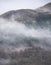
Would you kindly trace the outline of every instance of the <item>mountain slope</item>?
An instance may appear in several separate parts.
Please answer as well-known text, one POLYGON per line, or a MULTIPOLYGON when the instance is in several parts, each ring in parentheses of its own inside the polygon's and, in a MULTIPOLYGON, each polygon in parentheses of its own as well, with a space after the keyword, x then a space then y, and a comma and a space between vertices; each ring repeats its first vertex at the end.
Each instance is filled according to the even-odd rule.
POLYGON ((15 10, 9 11, 1 15, 0 16, 1 20, 0 18, 0 65, 51 65, 51 30, 50 31, 49 29, 48 31, 49 28, 50 28, 51 29, 51 17, 51 13, 50 8, 49 8, 48 12, 47 10, 45 11, 44 12, 44 8, 50 7, 51 7, 51 5, 48 5, 48 4, 44 6, 35 10, 27 9, 15 10), (45 29, 40 29, 42 27, 46 27, 46 28, 45 29), (31 27, 25 26, 27 25, 31 25, 31 27), (35 27, 32 26, 36 26, 37 28, 36 30, 35 27), (37 27, 39 26, 40 28, 37 27), (43 10, 41 10, 42 8, 43 10))
POLYGON ((36 10, 26 9, 17 10, 9 11, 1 15, 0 14, 0 18, 3 18, 7 20, 12 20, 24 23, 27 24, 25 23, 29 24, 33 24, 34 25, 35 24, 43 27, 44 26, 49 26, 49 23, 51 26, 51 3, 49 3, 45 5, 44 6, 37 9, 36 10))
POLYGON ((51 13, 51 2, 49 3, 48 3, 42 7, 41 7, 37 9, 41 12, 47 12, 51 13))

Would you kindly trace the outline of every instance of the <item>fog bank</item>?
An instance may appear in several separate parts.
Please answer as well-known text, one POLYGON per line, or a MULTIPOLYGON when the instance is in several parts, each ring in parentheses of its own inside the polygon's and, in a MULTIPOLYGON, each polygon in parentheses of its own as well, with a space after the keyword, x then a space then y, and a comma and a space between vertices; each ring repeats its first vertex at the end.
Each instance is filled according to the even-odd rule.
POLYGON ((5 47, 5 46, 9 46, 7 47, 6 48, 10 47, 8 48, 16 47, 14 48, 23 47, 21 49, 24 47, 35 46, 39 46, 43 48, 50 48, 51 46, 51 31, 48 29, 47 29, 38 28, 38 25, 36 30, 31 24, 31 27, 30 28, 24 24, 17 21, 10 21, 2 19, 0 19, 0 45, 5 48, 5 47))

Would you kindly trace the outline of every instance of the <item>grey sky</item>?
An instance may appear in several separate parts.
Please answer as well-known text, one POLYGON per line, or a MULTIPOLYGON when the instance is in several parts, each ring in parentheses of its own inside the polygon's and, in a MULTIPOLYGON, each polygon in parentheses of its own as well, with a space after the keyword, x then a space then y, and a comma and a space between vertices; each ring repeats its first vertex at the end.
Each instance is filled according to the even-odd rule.
POLYGON ((44 5, 45 4, 49 2, 51 2, 51 0, 0 0, 0 14, 1 14, 7 11, 11 10, 24 9, 35 9, 39 7, 44 5))

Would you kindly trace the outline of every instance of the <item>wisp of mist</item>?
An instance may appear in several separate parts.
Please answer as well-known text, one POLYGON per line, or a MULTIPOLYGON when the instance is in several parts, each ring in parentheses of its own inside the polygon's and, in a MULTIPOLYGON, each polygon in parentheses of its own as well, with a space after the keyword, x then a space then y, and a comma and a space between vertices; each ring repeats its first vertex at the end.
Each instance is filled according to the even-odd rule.
MULTIPOLYGON (((31 25, 31 27, 30 28, 24 24, 17 21, 15 21, 13 20, 13 21, 8 21, 8 20, 0 19, 0 44, 2 44, 2 45, 7 45, 11 43, 14 43, 15 44, 15 42, 18 43, 17 45, 23 46, 22 47, 26 45, 27 46, 27 42, 26 41, 28 40, 29 41, 31 42, 31 44, 36 46, 40 46, 41 47, 47 48, 47 47, 50 48, 51 47, 51 31, 49 29, 42 29, 37 27, 37 29, 34 28, 34 27, 31 25), (34 42, 35 40, 34 39, 38 39, 38 42, 34 42), (27 39, 26 41, 23 42, 23 40, 27 39), (33 43, 31 41, 32 41, 33 38, 33 43), (25 43, 22 45, 22 43, 25 43), (31 39, 31 41, 29 39, 31 39), (20 41, 18 42, 18 41, 20 41), (2 44, 3 43, 3 44, 2 44)), ((29 44, 29 43, 28 43, 29 44)))

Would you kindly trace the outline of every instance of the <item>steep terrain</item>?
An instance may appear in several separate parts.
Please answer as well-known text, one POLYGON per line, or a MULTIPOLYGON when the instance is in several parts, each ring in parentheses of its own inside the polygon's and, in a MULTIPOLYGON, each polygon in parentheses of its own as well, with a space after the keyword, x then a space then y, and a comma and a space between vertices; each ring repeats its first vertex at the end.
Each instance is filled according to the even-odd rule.
POLYGON ((45 12, 49 13, 47 12, 51 13, 51 2, 49 3, 48 3, 42 7, 41 7, 37 9, 41 12, 45 12))
POLYGON ((0 65, 51 65, 51 3, 49 3, 45 5, 44 6, 39 8, 35 10, 27 9, 15 10, 9 11, 1 15, 0 16, 0 65))
POLYGON ((38 25, 42 27, 46 26, 46 27, 50 25, 51 23, 51 3, 49 3, 45 5, 44 6, 39 8, 35 10, 25 9, 19 10, 15 10, 7 12, 1 15, 0 17, 8 20, 13 20, 25 23, 26 25, 26 23, 29 24, 33 24, 34 26, 34 24, 38 25))

